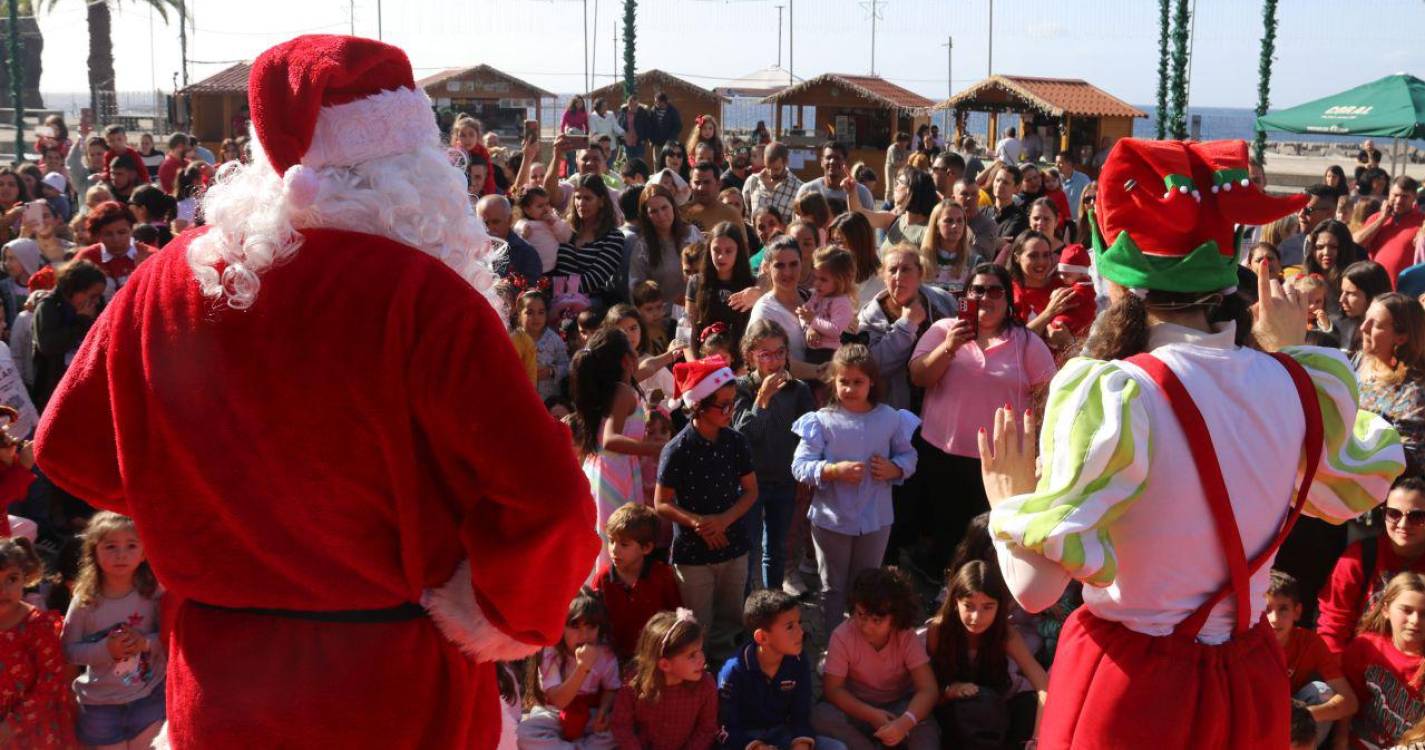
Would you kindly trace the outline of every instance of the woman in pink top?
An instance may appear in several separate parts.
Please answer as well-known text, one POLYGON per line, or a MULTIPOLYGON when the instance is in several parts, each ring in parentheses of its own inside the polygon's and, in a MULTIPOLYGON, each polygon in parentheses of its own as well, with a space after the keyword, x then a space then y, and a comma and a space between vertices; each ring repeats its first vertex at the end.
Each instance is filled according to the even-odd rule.
POLYGON ((1014 314, 1009 272, 1000 266, 984 262, 974 269, 965 293, 969 300, 978 301, 977 326, 951 316, 934 323, 917 343, 908 368, 912 383, 925 389, 921 432, 916 441, 919 465, 913 494, 927 513, 932 540, 927 557, 917 561, 936 571, 944 568, 948 555, 962 537, 971 518, 989 509, 981 478, 977 431, 992 429, 995 408, 1009 406, 1018 414, 1030 409, 1041 413, 1044 395, 1056 369, 1051 351, 1041 338, 1029 332, 1014 314), (945 493, 947 487, 959 488, 955 493, 945 493))

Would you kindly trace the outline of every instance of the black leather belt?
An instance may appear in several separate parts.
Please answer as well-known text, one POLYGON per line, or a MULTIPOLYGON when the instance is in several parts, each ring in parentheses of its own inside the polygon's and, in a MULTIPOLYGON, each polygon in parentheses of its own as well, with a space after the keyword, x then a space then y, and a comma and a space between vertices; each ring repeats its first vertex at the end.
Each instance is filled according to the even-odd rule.
POLYGON ((420 605, 413 603, 405 603, 388 608, 355 610, 311 611, 268 608, 228 607, 189 599, 188 603, 207 609, 226 612, 335 623, 391 623, 411 620, 425 617, 427 613, 420 605))

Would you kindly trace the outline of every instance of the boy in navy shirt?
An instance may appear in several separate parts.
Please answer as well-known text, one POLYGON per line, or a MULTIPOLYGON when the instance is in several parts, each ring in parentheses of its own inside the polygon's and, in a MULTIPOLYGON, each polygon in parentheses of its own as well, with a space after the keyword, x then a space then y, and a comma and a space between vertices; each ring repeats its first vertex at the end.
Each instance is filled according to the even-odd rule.
POLYGON ((810 666, 802 654, 803 636, 800 611, 796 600, 780 590, 758 590, 749 597, 744 606, 744 622, 753 639, 723 665, 719 675, 720 714, 723 730, 722 747, 728 750, 845 750, 845 745, 837 740, 815 736, 809 721, 813 701, 810 666))

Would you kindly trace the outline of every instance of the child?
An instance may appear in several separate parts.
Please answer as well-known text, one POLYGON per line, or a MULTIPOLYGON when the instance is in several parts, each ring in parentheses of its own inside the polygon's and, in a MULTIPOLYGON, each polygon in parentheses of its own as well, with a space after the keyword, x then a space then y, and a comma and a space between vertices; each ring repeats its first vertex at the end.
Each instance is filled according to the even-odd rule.
POLYGON ((832 246, 822 248, 815 253, 813 262, 814 274, 813 295, 796 312, 803 328, 807 343, 805 354, 806 361, 813 364, 823 364, 830 361, 834 352, 841 347, 841 334, 856 332, 855 280, 856 266, 854 256, 844 248, 832 246))
POLYGON ((611 646, 621 663, 633 658, 640 634, 651 617, 661 611, 675 610, 683 605, 673 570, 668 564, 650 557, 660 528, 660 518, 645 505, 628 504, 614 511, 605 526, 610 562, 601 566, 593 581, 593 589, 603 597, 608 613, 611 646))
POLYGON ((1049 325, 1050 331, 1067 330, 1076 340, 1086 336, 1097 314, 1096 295, 1091 277, 1091 262, 1089 253, 1081 244, 1069 244, 1063 249, 1058 265, 1059 278, 1063 285, 1073 290, 1072 298, 1075 303, 1069 309, 1052 319, 1049 325))
POLYGON ((669 317, 668 306, 662 298, 660 286, 656 281, 649 279, 640 282, 632 288, 631 297, 632 303, 642 317, 648 334, 646 344, 648 352, 664 350, 670 341, 674 339, 675 317, 669 317))
POLYGON ((699 339, 699 349, 703 352, 704 358, 720 358, 730 363, 739 361, 734 356, 734 343, 726 325, 720 322, 715 322, 702 330, 699 339))
POLYGON ((529 333, 518 325, 510 329, 511 342, 531 384, 537 387, 538 383, 537 348, 534 340, 529 333))
POLYGON ((623 331, 630 344, 640 356, 639 365, 633 377, 644 393, 648 394, 648 404, 659 404, 673 391, 673 379, 668 367, 684 352, 678 342, 674 342, 663 351, 655 354, 645 346, 646 328, 644 321, 637 309, 630 304, 616 304, 605 313, 603 325, 623 331))
POLYGON ((1326 309, 1326 301, 1328 290, 1327 282, 1319 274, 1302 274, 1293 278, 1290 283, 1306 301, 1308 314, 1307 344, 1332 348, 1340 348, 1340 340, 1326 309))
POLYGON ((692 421, 665 446, 660 459, 655 497, 655 511, 675 524, 671 557, 683 601, 709 626, 710 651, 724 658, 732 653, 734 636, 741 630, 742 604, 747 573, 745 527, 737 522, 757 500, 757 488, 749 442, 730 427, 735 395, 734 375, 722 358, 675 365, 676 397, 680 398, 692 421))
POLYGON ((1356 696, 1343 675, 1338 657, 1332 653, 1318 634, 1296 625, 1302 615, 1302 605, 1299 585, 1294 577, 1273 569, 1267 593, 1267 606, 1265 616, 1284 652, 1294 700, 1305 703, 1317 729, 1316 744, 1324 741, 1335 721, 1350 717, 1357 709, 1356 696))
MULTIPOLYGON (((636 355, 625 335, 616 328, 601 328, 591 337, 586 348, 576 354, 571 365, 570 386, 575 408, 573 431, 598 510, 597 528, 602 530, 611 514, 626 503, 643 504, 639 457, 649 455, 658 455, 664 444, 645 440, 646 420, 642 399, 631 382, 637 364, 636 355)), ((610 562, 605 538, 596 566, 610 562)))
MULTIPOLYGON (((734 309, 730 302, 732 295, 756 285, 741 227, 730 222, 719 222, 710 231, 705 239, 707 245, 698 274, 689 280, 686 292, 686 303, 689 319, 694 329, 700 331, 715 323, 724 323, 731 338, 734 355, 750 317, 750 308, 746 311, 734 309)), ((710 356, 700 350, 700 356, 710 356)), ((735 356, 728 361, 736 362, 735 356)))
POLYGON ((838 627, 846 613, 846 587, 861 571, 880 566, 889 538, 893 518, 891 484, 898 484, 915 472, 917 455, 910 439, 920 421, 913 415, 880 403, 880 372, 865 345, 853 344, 840 348, 830 362, 830 405, 799 418, 791 428, 800 438, 791 469, 796 480, 816 486, 809 515, 814 546, 823 592, 823 605, 828 630, 838 627))
POLYGON ((1384 510, 1384 533, 1378 538, 1361 540, 1349 545, 1337 561, 1326 588, 1319 595, 1317 631, 1332 651, 1340 655, 1352 638, 1361 616, 1375 601, 1391 577, 1402 571, 1425 573, 1425 479, 1408 475, 1397 480, 1386 498, 1384 510))
POLYGON ((796 505, 797 482, 790 469, 798 440, 791 427, 796 420, 815 409, 810 387, 792 377, 788 369, 788 334, 777 322, 764 318, 752 322, 743 338, 743 356, 751 373, 738 379, 733 427, 747 438, 752 447, 759 502, 748 514, 747 525, 751 536, 750 577, 754 587, 780 588, 783 581, 787 554, 787 539, 796 505))
POLYGON ((824 667, 824 700, 812 709, 812 726, 818 734, 834 738, 855 749, 882 746, 906 747, 910 750, 934 750, 939 747, 939 731, 931 716, 937 698, 936 681, 925 649, 913 630, 921 612, 910 579, 894 568, 870 568, 858 574, 851 591, 852 619, 837 626, 830 636, 824 667))
POLYGON ((521 216, 513 226, 517 234, 535 248, 540 257, 542 273, 548 274, 554 269, 560 244, 569 241, 572 234, 572 227, 554 211, 550 209, 548 194, 542 187, 526 187, 516 202, 521 216))
POLYGON ((84 670, 74 682, 79 708, 77 735, 82 744, 146 749, 158 733, 165 717, 165 654, 158 627, 160 590, 131 519, 106 510, 93 516, 84 532, 80 572, 62 634, 67 659, 84 670))
POLYGON ((539 290, 531 289, 520 294, 515 303, 514 310, 516 327, 533 341, 537 391, 542 399, 548 399, 560 395, 563 391, 563 382, 569 372, 569 358, 565 344, 554 331, 547 327, 547 306, 545 296, 539 290))
POLYGON ((68 691, 65 655, 60 639, 61 619, 57 612, 46 612, 24 601, 24 590, 40 582, 42 565, 29 541, 22 539, 0 539, 0 672, 5 676, 0 682, 0 745, 16 748, 75 748, 73 705, 68 691))
POLYGON ((827 245, 827 230, 833 216, 830 205, 824 195, 816 191, 808 191, 796 199, 795 206, 795 214, 797 221, 812 228, 815 232, 817 247, 827 245))
POLYGON ((689 609, 679 609, 675 612, 661 612, 650 620, 640 636, 630 678, 615 699, 612 732, 620 750, 709 750, 719 734, 717 688, 711 676, 705 672, 706 663, 703 651, 703 630, 689 609))
POLYGON ((617 659, 605 643, 608 626, 608 614, 602 601, 591 591, 585 588, 570 603, 562 638, 559 643, 541 650, 538 669, 537 705, 518 727, 517 738, 519 750, 541 750, 545 748, 578 748, 582 750, 612 750, 615 746, 609 727, 610 712, 616 692, 621 687, 617 659))
POLYGON ((1010 597, 996 564, 974 559, 956 570, 947 581, 948 596, 935 616, 928 623, 926 642, 940 692, 935 712, 946 740, 965 747, 1020 747, 1035 735, 1038 711, 1047 695, 1048 677, 1016 629, 1008 623, 1010 597))
POLYGON ((1361 621, 1360 632, 1347 648, 1342 658, 1343 670, 1361 704, 1350 725, 1354 748, 1389 747, 1425 716, 1425 704, 1421 692, 1422 655, 1425 651, 1425 627, 1420 614, 1425 612, 1425 576, 1415 572, 1403 572, 1391 579, 1382 596, 1361 621))
MULTIPOLYGON (((649 405, 645 438, 649 440, 666 444, 677 431, 669 411, 662 403, 649 405)), ((652 510, 657 481, 658 456, 642 456, 640 462, 644 492, 645 506, 652 510)), ((658 518, 655 513, 655 518, 658 522, 658 530, 654 538, 654 556, 658 559, 666 562, 669 556, 673 535, 673 524, 669 520, 658 518)), ((634 631, 633 638, 638 634, 634 631)))
POLYGON ((845 744, 827 737, 815 737, 810 720, 813 695, 810 663, 803 655, 804 632, 798 602, 781 590, 760 590, 751 594, 744 606, 744 625, 753 638, 737 655, 727 660, 719 674, 720 713, 723 733, 722 747, 732 750, 755 748, 759 750, 844 750, 845 744))

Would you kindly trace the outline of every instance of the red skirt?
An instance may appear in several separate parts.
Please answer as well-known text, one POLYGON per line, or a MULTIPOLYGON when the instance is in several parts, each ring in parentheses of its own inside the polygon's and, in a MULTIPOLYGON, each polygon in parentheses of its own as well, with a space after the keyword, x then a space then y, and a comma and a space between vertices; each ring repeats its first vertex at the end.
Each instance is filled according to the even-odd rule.
POLYGON ((174 750, 247 750, 251 748, 377 748, 491 750, 498 744, 503 711, 492 664, 476 664, 447 640, 429 618, 387 623, 338 624, 208 609, 181 603, 170 620, 167 701, 169 739, 174 750))
POLYGON ((1135 632, 1118 623, 1098 618, 1082 606, 1071 615, 1062 631, 1052 669, 1046 707, 1040 726, 1038 747, 1042 750, 1091 750, 1220 748, 1235 750, 1287 750, 1289 744, 1290 694, 1285 658, 1265 619, 1243 636, 1214 647, 1178 636, 1155 637, 1135 632))

